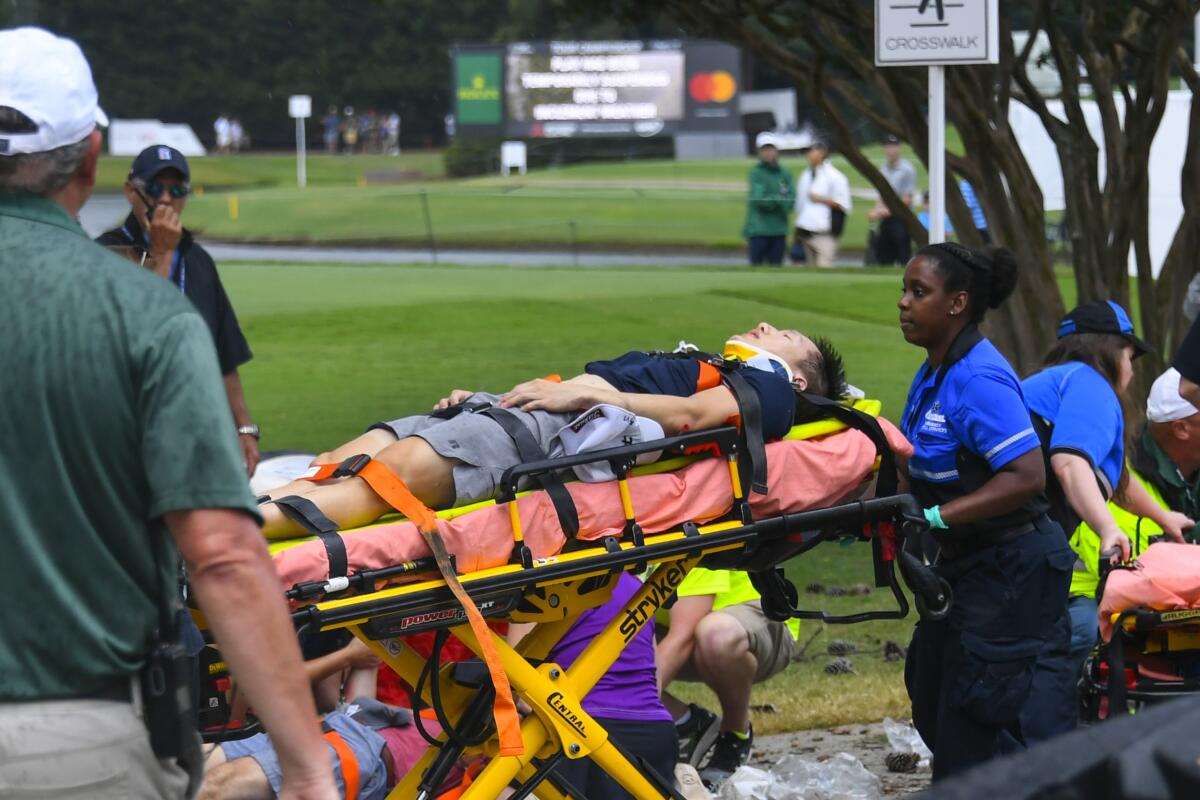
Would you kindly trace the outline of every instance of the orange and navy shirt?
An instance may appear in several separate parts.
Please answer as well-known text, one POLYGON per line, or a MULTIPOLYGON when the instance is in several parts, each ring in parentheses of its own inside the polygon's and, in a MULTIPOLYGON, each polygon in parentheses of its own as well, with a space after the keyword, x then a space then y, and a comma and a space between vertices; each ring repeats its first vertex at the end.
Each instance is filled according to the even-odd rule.
MULTIPOLYGON (((612 360, 590 362, 585 367, 585 372, 604 379, 619 391, 684 397, 721 385, 720 372, 714 367, 698 360, 667 355, 632 351, 612 360)), ((776 373, 754 368, 745 368, 740 373, 758 396, 762 410, 764 439, 770 440, 781 439, 792 427, 795 405, 795 394, 789 382, 776 373)))

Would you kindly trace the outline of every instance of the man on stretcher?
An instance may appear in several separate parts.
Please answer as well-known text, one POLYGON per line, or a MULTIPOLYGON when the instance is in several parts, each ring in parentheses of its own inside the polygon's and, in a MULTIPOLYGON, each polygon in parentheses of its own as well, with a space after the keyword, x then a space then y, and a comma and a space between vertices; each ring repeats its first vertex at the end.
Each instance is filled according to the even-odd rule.
MULTIPOLYGON (((543 452, 550 452, 557 437, 582 411, 605 403, 657 424, 642 423, 644 439, 721 426, 739 417, 739 405, 733 392, 723 384, 720 370, 700 360, 677 355, 634 351, 613 360, 588 362, 582 375, 560 382, 540 378, 522 383, 500 395, 456 389, 437 403, 434 415, 411 416, 372 426, 365 434, 313 460, 314 465, 339 463, 352 455, 367 454, 394 471, 420 501, 431 508, 462 506, 495 496, 503 471, 522 462, 516 442, 496 419, 481 413, 462 413, 447 419, 437 413, 464 403, 470 408, 489 404, 508 410, 532 435, 543 452)), ((761 410, 762 436, 768 441, 783 437, 793 424, 797 391, 838 399, 847 393, 841 358, 827 341, 810 338, 796 330, 780 330, 765 322, 728 340, 723 354, 746 362, 738 373, 756 396, 761 410)), ((364 525, 392 510, 363 480, 352 476, 315 483, 300 480, 270 492, 270 501, 289 495, 304 495, 343 529, 364 525)), ((304 529, 285 515, 273 502, 263 501, 264 534, 272 538, 304 534, 304 529)))

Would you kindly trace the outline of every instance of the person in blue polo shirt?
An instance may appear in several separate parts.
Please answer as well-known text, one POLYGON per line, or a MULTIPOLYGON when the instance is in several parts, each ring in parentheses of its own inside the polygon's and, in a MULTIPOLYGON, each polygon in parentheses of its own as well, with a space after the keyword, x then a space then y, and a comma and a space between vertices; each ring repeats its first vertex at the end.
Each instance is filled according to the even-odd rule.
POLYGON ((947 242, 923 247, 906 265, 899 308, 900 326, 906 341, 925 349, 929 357, 916 373, 903 414, 902 429, 915 448, 906 470, 910 491, 922 505, 940 551, 935 567, 953 588, 954 606, 947 620, 917 622, 907 659, 905 677, 917 729, 934 754, 933 778, 938 781, 1026 742, 1020 722, 1040 655, 1051 650, 1065 656, 1070 632, 1065 608, 1073 556, 1059 527, 1046 516, 1044 458, 1013 368, 977 328, 988 308, 997 308, 1016 287, 1017 265, 1012 252, 998 248, 978 250, 947 242))
MULTIPOLYGON (((1122 561, 1130 556, 1130 543, 1105 503, 1110 499, 1133 514, 1155 521, 1169 538, 1182 542, 1182 531, 1194 524, 1185 515, 1162 508, 1149 496, 1139 481, 1130 479, 1125 457, 1128 405, 1127 391, 1133 372, 1133 359, 1153 349, 1134 335, 1134 328, 1124 309, 1116 303, 1096 301, 1077 306, 1059 325, 1058 340, 1045 359, 1046 368, 1023 381, 1023 388, 1047 456, 1047 490, 1052 516, 1069 535, 1079 557, 1095 562, 1097 553, 1120 551, 1122 561)), ((1074 710, 1075 684, 1082 661, 1095 645, 1098 637, 1097 603, 1095 597, 1077 594, 1068 600, 1071 623, 1071 670, 1056 681, 1057 687, 1037 688, 1039 707, 1056 703, 1074 710)), ((1097 563, 1079 565, 1095 575, 1097 563)))

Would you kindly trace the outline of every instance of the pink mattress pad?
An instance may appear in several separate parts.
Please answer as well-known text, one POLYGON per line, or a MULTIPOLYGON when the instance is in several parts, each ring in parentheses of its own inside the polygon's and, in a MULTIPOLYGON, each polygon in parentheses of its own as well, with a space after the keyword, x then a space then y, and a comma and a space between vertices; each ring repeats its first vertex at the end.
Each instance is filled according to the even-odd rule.
POLYGON ((1159 542, 1147 548, 1134 564, 1134 568, 1118 570, 1109 575, 1099 606, 1099 624, 1104 641, 1110 640, 1113 627, 1113 614, 1139 607, 1163 610, 1200 607, 1200 546, 1170 542, 1159 542))
MULTIPOLYGON (((871 441, 859 431, 848 430, 809 440, 767 443, 768 494, 749 497, 756 518, 835 504, 870 478, 877 453, 871 441)), ((628 483, 636 519, 647 534, 660 533, 689 520, 703 524, 724 515, 732 506, 731 479, 726 461, 707 457, 673 472, 632 477, 628 483)), ((506 564, 511 556, 513 539, 507 504, 483 507, 438 524, 448 550, 456 555, 459 572, 466 573, 506 564)), ((349 572, 379 568, 431 555, 414 524, 402 520, 344 532, 349 572)), ((593 540, 621 533, 625 522, 616 482, 566 484, 579 514, 580 529, 576 539, 593 540)), ((536 559, 558 554, 566 542, 549 496, 539 490, 516 499, 526 542, 536 559)), ((285 589, 302 582, 327 580, 329 564, 323 543, 312 541, 278 552, 273 558, 285 589)), ((912 446, 892 424, 879 419, 893 449, 902 459, 911 455, 912 446)))

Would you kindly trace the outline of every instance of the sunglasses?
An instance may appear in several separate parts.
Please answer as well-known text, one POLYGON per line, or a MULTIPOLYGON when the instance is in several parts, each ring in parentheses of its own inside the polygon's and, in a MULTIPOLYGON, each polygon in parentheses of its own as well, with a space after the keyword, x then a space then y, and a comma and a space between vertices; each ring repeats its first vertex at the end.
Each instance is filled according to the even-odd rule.
POLYGON ((164 190, 167 190, 172 198, 177 199, 181 199, 187 197, 190 192, 190 186, 186 183, 175 184, 168 187, 156 180, 145 182, 141 184, 150 198, 157 198, 161 196, 164 190))

